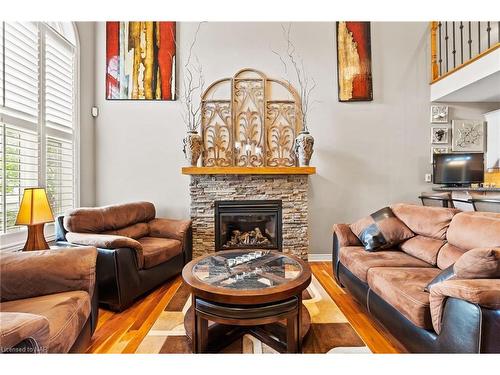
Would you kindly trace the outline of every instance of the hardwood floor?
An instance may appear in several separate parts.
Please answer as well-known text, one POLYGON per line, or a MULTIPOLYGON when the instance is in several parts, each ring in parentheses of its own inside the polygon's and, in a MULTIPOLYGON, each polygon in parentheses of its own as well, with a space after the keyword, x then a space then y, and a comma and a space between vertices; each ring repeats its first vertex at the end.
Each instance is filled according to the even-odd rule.
MULTIPOLYGON (((164 308, 168 303, 182 283, 181 277, 179 276, 156 289, 122 313, 116 313, 101 309, 99 313, 99 323, 86 353, 134 353, 140 343, 164 308)), ((358 334, 373 353, 400 353, 405 351, 401 345, 378 323, 365 312, 364 308, 341 288, 337 284, 332 276, 331 262, 312 262, 310 264, 314 275, 342 311, 358 334)))

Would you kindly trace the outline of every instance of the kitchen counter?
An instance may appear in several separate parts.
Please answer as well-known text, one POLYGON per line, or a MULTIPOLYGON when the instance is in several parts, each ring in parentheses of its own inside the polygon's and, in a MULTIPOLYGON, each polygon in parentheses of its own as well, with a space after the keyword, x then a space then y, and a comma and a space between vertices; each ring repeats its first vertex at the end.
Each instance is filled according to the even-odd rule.
POLYGON ((433 191, 450 191, 477 192, 491 192, 500 193, 500 187, 479 187, 475 188, 467 187, 448 187, 444 186, 434 185, 432 188, 433 191))

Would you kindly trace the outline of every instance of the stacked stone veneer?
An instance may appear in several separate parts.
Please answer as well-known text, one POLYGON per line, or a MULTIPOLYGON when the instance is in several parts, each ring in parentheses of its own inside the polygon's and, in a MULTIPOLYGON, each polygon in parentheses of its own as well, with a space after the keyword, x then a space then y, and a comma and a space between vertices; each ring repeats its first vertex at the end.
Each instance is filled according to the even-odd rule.
POLYGON ((215 252, 215 225, 214 202, 221 200, 282 200, 282 221, 283 251, 307 259, 309 241, 308 232, 308 175, 192 175, 190 185, 191 206, 190 210, 193 223, 193 257, 215 252))

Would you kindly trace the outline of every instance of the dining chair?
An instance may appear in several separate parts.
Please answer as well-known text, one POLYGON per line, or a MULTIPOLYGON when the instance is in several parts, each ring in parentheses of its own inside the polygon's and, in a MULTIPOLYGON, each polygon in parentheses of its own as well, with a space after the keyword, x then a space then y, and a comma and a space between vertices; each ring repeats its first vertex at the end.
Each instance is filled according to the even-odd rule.
POLYGON ((422 192, 419 198, 422 202, 423 206, 446 207, 453 207, 452 202, 452 196, 450 192, 422 192))
POLYGON ((500 213, 500 195, 491 196, 487 195, 481 195, 471 194, 471 198, 470 200, 472 204, 475 211, 488 212, 493 212, 500 213))

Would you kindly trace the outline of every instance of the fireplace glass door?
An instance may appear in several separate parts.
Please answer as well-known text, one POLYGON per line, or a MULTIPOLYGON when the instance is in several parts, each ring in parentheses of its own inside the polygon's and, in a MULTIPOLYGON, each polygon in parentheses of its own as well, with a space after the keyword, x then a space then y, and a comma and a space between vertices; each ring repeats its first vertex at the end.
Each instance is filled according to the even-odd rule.
POLYGON ((282 250, 282 208, 281 201, 267 200, 261 200, 253 201, 246 200, 244 201, 219 201, 215 202, 215 241, 216 251, 234 249, 261 249, 282 250))

